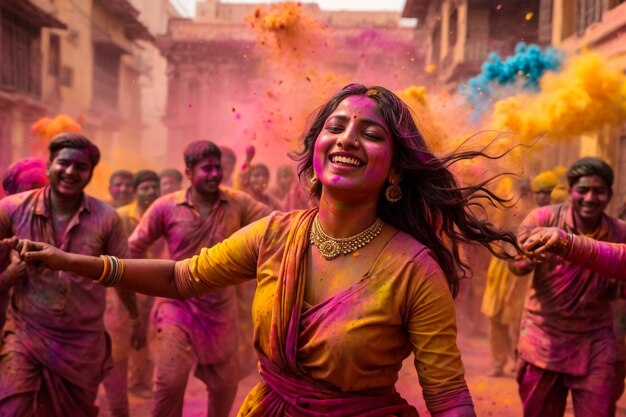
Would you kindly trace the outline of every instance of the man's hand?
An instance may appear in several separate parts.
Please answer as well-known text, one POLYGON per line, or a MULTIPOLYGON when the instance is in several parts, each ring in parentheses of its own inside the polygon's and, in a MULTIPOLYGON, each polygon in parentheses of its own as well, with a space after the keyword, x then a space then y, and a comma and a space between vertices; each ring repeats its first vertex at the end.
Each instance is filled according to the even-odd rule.
POLYGON ((0 242, 7 245, 18 252, 20 259, 30 264, 34 263, 36 267, 38 261, 42 262, 46 267, 56 270, 64 270, 69 261, 69 254, 47 243, 32 241, 25 239, 18 239, 14 237, 2 239, 0 242))

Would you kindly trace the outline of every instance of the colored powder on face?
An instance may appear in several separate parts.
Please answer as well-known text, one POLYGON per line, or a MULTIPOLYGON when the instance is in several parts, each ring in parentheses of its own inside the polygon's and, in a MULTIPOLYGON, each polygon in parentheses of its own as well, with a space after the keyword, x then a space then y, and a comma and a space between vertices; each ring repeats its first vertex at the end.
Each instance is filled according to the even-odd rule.
POLYGON ((487 61, 483 64, 481 73, 459 87, 459 92, 473 108, 475 118, 488 109, 493 101, 512 95, 521 90, 537 91, 539 87, 539 80, 548 71, 557 71, 561 66, 563 58, 561 53, 553 48, 542 49, 536 45, 527 45, 522 42, 515 47, 515 53, 504 60, 495 52, 490 53, 487 61))
POLYGON ((605 125, 616 125, 626 121, 626 75, 606 62, 598 53, 585 53, 572 59, 560 73, 545 75, 540 82, 541 90, 536 94, 522 93, 495 103, 491 125, 497 129, 513 131, 520 136, 515 138, 522 143, 529 143, 542 134, 553 140, 564 140, 599 129, 605 125))

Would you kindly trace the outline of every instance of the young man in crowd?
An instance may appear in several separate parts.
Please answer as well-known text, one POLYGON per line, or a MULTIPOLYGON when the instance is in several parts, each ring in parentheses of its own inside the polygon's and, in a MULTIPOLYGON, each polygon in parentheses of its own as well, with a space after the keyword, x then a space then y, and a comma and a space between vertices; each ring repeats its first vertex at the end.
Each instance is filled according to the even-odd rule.
MULTIPOLYGON (((212 417, 228 417, 238 385, 237 330, 237 300, 235 288, 231 287, 218 292, 187 300, 157 299, 152 315, 156 318, 157 342, 155 357, 155 382, 153 390, 153 417, 181 416, 185 390, 190 372, 195 363, 195 376, 206 384, 209 398, 208 415, 212 417)), ((184 150, 185 174, 191 184, 189 188, 161 197, 146 212, 129 240, 131 256, 135 258, 145 257, 147 249, 158 237, 165 237, 171 259, 181 260, 199 253, 202 248, 212 246, 226 238, 239 229, 268 214, 271 210, 243 192, 219 187, 222 179, 221 151, 214 143, 207 141, 195 141, 184 150)), ((241 342, 251 344, 252 334, 249 339, 241 342)))
POLYGON ((182 173, 176 169, 172 168, 168 168, 161 171, 159 175, 160 181, 160 195, 166 195, 176 191, 178 191, 182 188, 182 184, 183 178, 182 173))
POLYGON ((110 175, 109 182, 109 192, 111 196, 110 206, 117 208, 131 203, 134 197, 132 184, 133 176, 132 172, 125 170, 119 170, 110 175))
MULTIPOLYGON (((36 408, 38 414, 53 417, 96 417, 99 409, 94 405, 98 387, 110 365, 109 343, 104 329, 105 289, 88 278, 65 272, 35 266, 27 267, 25 275, 2 285, 13 287, 10 311, 3 335, 4 343, 0 352, 0 409, 5 415, 15 417, 31 417, 36 408)), ((94 169, 100 158, 100 151, 86 137, 75 133, 63 133, 54 138, 49 145, 49 159, 47 169, 50 186, 10 196, 0 201, 0 238, 16 237, 40 240, 74 253, 93 255, 109 254, 122 257, 128 255, 126 240, 120 225, 119 217, 109 205, 84 194, 83 190, 91 180, 94 169)), ((132 319, 139 318, 134 293, 120 290, 119 294, 132 319)), ((139 349, 145 342, 145 332, 140 327, 132 335, 132 345, 139 349)))
MULTIPOLYGON (((559 417, 564 415, 568 391, 571 391, 575 416, 610 416, 615 400, 613 391, 616 359, 616 350, 610 300, 615 297, 614 282, 581 267, 575 266, 552 254, 534 261, 523 259, 510 264, 511 270, 518 275, 535 271, 524 311, 518 347, 521 365, 517 376, 525 417, 559 417)), ((608 215, 604 212, 612 196, 613 170, 606 162, 598 158, 588 157, 576 161, 567 172, 571 204, 567 203, 545 206, 532 211, 521 224, 518 234, 519 240, 523 242, 535 227, 558 227, 570 233, 589 236, 602 241, 626 243, 626 224, 608 215)))

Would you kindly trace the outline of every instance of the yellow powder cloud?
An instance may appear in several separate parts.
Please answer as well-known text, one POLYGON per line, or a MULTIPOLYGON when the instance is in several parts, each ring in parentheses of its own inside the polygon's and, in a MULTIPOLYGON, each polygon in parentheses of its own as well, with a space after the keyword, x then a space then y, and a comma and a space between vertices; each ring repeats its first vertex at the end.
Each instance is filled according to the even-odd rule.
POLYGON ((541 92, 534 94, 521 94, 496 102, 491 125, 496 129, 513 131, 519 134, 518 140, 523 143, 529 143, 538 136, 545 133, 548 138, 554 140, 565 140, 597 129, 608 124, 618 124, 626 121, 626 76, 617 69, 610 66, 603 57, 596 53, 585 53, 571 59, 568 65, 560 73, 548 73, 540 80, 541 92))

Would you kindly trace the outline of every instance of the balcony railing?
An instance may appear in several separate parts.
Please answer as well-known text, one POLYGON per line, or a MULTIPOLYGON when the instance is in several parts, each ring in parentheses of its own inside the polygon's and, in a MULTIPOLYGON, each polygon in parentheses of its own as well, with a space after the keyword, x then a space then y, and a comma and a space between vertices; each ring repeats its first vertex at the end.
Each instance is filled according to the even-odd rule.
POLYGON ((0 63, 0 86, 3 90, 25 94, 37 98, 41 98, 41 71, 40 30, 3 8, 0 8, 0 63))
POLYGON ((488 44, 484 41, 476 41, 468 40, 466 44, 465 51, 465 62, 473 64, 480 64, 485 61, 488 55, 489 51, 488 44))

